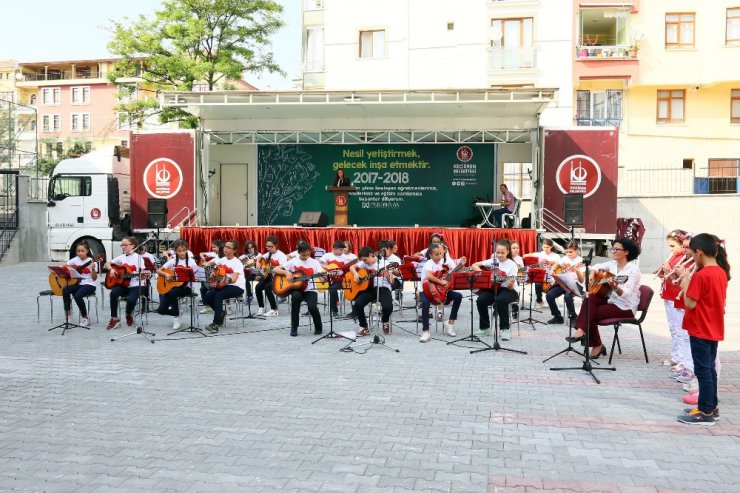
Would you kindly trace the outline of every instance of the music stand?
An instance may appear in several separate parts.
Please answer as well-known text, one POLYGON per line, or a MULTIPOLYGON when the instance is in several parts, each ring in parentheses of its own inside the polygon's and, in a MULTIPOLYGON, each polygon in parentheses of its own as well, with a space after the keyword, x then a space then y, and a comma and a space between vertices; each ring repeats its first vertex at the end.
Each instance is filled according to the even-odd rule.
POLYGON ((194 322, 194 312, 195 308, 194 301, 194 294, 192 290, 192 283, 196 281, 194 268, 177 266, 175 268, 175 273, 173 281, 180 282, 185 282, 190 284, 191 293, 190 294, 190 323, 189 327, 182 327, 167 334, 167 336, 187 331, 200 333, 203 337, 208 337, 194 322))
MULTIPOLYGON (((572 343, 568 340, 568 346, 564 349, 556 353, 542 361, 543 363, 555 357, 565 353, 573 352, 581 356, 585 354, 573 348, 572 343)), ((564 296, 570 295, 580 297, 580 294, 572 289, 565 283, 557 282, 563 288, 564 292, 564 296)), ((573 324, 570 319, 568 323, 569 331, 569 337, 571 337, 573 324)))
MULTIPOLYGON (((344 335, 340 333, 333 331, 333 311, 332 307, 329 307, 330 319, 330 329, 328 333, 323 335, 310 343, 314 344, 317 342, 326 338, 344 338, 356 343, 356 338, 351 338, 344 335)), ((329 282, 331 286, 331 281, 329 281, 329 282)))
POLYGON ((589 345, 589 333, 590 317, 588 301, 589 295, 589 267, 592 261, 593 255, 593 247, 589 253, 588 257, 582 260, 585 266, 584 283, 585 281, 584 298, 585 309, 585 323, 586 327, 584 330, 585 349, 583 353, 584 359, 582 366, 578 367, 562 367, 550 368, 551 371, 582 370, 590 374, 593 379, 598 385, 602 382, 594 375, 593 370, 617 371, 615 367, 593 368, 591 361, 591 357, 589 345))
MULTIPOLYGON (((401 319, 394 323, 407 323, 412 322, 417 324, 417 331, 418 329, 418 319, 419 315, 418 310, 418 283, 420 280, 417 270, 417 266, 411 262, 415 262, 414 257, 408 256, 404 256, 404 263, 398 266, 398 270, 400 271, 402 280, 405 284, 406 281, 412 281, 414 288, 414 305, 413 305, 415 316, 414 320, 405 319, 401 319)), ((401 307, 407 309, 412 307, 405 306, 407 307, 401 307)))
MULTIPOLYGON (((486 348, 470 351, 471 354, 486 351, 493 350, 497 351, 502 350, 522 354, 527 354, 527 352, 525 351, 502 347, 499 342, 498 337, 498 320, 499 314, 497 308, 493 316, 494 320, 494 342, 493 346, 489 346, 486 348)), ((499 270, 496 258, 494 258, 493 270, 490 277, 493 283, 494 301, 494 305, 495 305, 498 292, 499 282, 496 282, 495 277, 507 277, 504 273, 499 270)), ((511 320, 509 320, 510 324, 511 320)))
MULTIPOLYGON (((155 340, 149 336, 154 336, 157 334, 144 330, 143 321, 144 307, 140 307, 139 314, 139 324, 136 328, 135 332, 133 332, 111 339, 111 342, 137 334, 141 335, 154 345, 155 340)), ((138 271, 132 276, 138 279, 138 286, 136 287, 138 291, 137 296, 138 302, 141 302, 142 294, 142 283, 149 274, 148 269, 142 269, 140 264, 138 267, 138 271)), ((144 260, 145 265, 148 263, 152 268, 155 265, 147 258, 139 256, 139 258, 144 260)))
MULTIPOLYGON (((78 279, 79 277, 75 277, 72 270, 65 266, 47 266, 59 279, 78 279)), ((61 327, 62 331, 61 335, 64 335, 67 330, 74 328, 84 328, 88 330, 91 328, 69 322, 68 310, 64 310, 65 314, 65 322, 47 330, 52 331, 61 327)))
POLYGON ((491 289, 490 276, 485 275, 484 271, 468 271, 466 272, 457 272, 453 273, 450 283, 450 289, 455 290, 470 290, 469 297, 471 314, 470 321, 470 335, 446 343, 449 345, 464 341, 468 341, 482 344, 489 348, 492 347, 480 338, 474 335, 474 328, 473 289, 491 289))
MULTIPOLYGON (((520 323, 527 323, 532 325, 533 330, 536 330, 535 324, 538 323, 546 325, 544 322, 537 320, 532 317, 533 292, 535 283, 542 283, 546 281, 547 273, 546 269, 528 267, 537 264, 538 264, 538 259, 527 257, 523 259, 525 264, 528 268, 527 271, 527 280, 530 286, 530 295, 528 309, 529 317, 523 320, 519 320, 520 323)), ((534 311, 541 312, 535 309, 534 311)))

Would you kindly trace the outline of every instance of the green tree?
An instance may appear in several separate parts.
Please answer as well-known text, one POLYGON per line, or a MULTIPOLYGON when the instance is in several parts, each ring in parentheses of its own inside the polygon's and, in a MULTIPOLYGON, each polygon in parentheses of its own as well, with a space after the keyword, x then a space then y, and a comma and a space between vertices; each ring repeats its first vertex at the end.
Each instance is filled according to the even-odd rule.
MULTIPOLYGON (((109 77, 113 82, 120 77, 141 77, 150 90, 192 90, 195 83, 205 83, 210 91, 226 81, 240 79, 243 73, 282 72, 274 61, 269 38, 283 25, 280 15, 283 9, 281 5, 272 0, 165 0, 161 9, 150 18, 142 15, 136 20, 112 21, 112 38, 108 45, 110 52, 122 57, 109 77)), ((118 110, 126 114, 131 122, 140 127, 145 119, 158 111, 156 99, 122 101, 118 110)), ((197 125, 197 119, 178 110, 167 109, 159 114, 161 121, 181 121, 181 126, 192 127, 197 125)))

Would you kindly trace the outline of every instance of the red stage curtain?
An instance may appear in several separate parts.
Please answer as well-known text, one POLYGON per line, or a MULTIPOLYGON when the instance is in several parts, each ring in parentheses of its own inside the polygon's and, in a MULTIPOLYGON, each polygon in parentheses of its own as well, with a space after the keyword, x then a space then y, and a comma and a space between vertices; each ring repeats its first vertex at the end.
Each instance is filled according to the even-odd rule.
POLYGON ((536 251, 536 231, 527 229, 432 228, 313 228, 291 227, 203 227, 199 228, 181 228, 180 233, 181 237, 188 242, 189 248, 195 253, 210 251, 210 242, 217 239, 224 241, 234 239, 240 242, 239 255, 246 240, 254 240, 262 254, 265 250, 264 246, 267 236, 277 236, 279 243, 279 247, 283 252, 288 253, 296 249, 296 245, 299 240, 306 240, 313 246, 318 246, 331 251, 334 240, 351 241, 355 255, 361 246, 370 246, 375 249, 380 240, 389 239, 395 240, 399 246, 398 256, 415 253, 427 247, 432 233, 442 233, 453 257, 458 258, 466 255, 469 264, 489 258, 492 253, 492 240, 504 239, 515 240, 521 244, 521 254, 536 251))

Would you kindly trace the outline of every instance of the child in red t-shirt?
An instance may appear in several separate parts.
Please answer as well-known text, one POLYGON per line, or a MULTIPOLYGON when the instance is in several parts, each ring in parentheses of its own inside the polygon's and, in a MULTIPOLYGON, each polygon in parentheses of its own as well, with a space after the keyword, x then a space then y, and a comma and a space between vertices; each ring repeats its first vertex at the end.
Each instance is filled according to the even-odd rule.
POLYGON ((727 284, 730 278, 730 268, 723 243, 714 235, 703 233, 694 237, 689 244, 690 251, 694 258, 696 269, 693 275, 685 273, 681 285, 686 309, 682 327, 689 332, 694 369, 699 385, 698 408, 687 408, 684 413, 678 416, 678 421, 687 424, 710 426, 714 424, 719 415, 717 395, 717 375, 715 363, 717 354, 718 342, 724 339, 724 318, 727 284))

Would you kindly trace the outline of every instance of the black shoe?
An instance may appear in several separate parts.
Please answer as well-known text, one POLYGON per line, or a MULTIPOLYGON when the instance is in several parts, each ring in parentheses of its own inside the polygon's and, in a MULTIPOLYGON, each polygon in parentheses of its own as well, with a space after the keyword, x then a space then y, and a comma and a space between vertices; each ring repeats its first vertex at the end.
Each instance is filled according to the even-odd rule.
POLYGON ((211 333, 218 333, 219 329, 219 325, 212 323, 206 327, 206 331, 207 330, 211 333))
POLYGON ((563 318, 559 316, 556 316, 546 322, 548 323, 546 324, 551 325, 562 324, 564 323, 564 319, 563 318))
POLYGON ((570 343, 574 343, 584 341, 585 337, 585 334, 579 337, 575 337, 571 336, 565 337, 565 340, 570 343))
POLYGON ((292 328, 290 332, 290 336, 293 337, 297 337, 298 333, 297 330, 297 328, 292 328))
POLYGON ((323 331, 322 330, 321 328, 318 328, 314 330, 314 335, 321 335, 323 331))
POLYGON ((600 356, 606 356, 607 354, 607 352, 604 346, 603 345, 599 353, 600 354, 594 355, 596 356, 592 355, 590 357, 591 360, 596 360, 600 358, 600 356))

